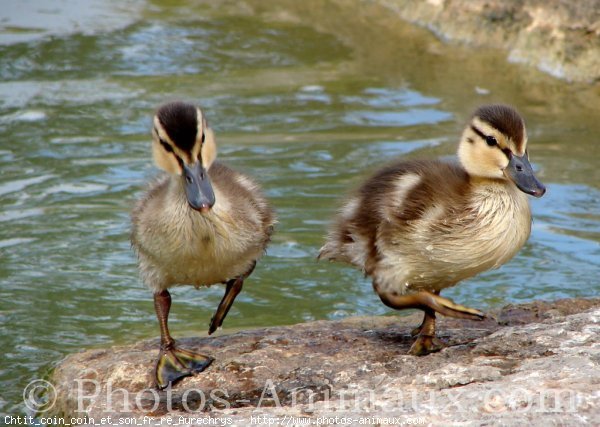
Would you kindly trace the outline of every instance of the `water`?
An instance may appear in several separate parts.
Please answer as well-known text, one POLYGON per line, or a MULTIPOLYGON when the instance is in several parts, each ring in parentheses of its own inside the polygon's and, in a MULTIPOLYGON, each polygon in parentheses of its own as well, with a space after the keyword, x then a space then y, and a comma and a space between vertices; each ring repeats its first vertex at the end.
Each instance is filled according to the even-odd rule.
MULTIPOLYGON (((203 106, 219 140, 219 159, 258 178, 277 210, 280 221, 272 243, 226 320, 226 330, 373 314, 391 314, 373 293, 369 282, 352 268, 314 261, 329 219, 338 207, 341 195, 388 158, 452 156, 463 123, 476 105, 497 100, 517 105, 528 121, 531 156, 549 193, 532 204, 535 219, 531 239, 517 257, 501 269, 484 274, 444 293, 458 302, 483 309, 530 300, 599 296, 600 236, 600 123, 596 118, 600 88, 566 84, 520 66, 506 63, 501 53, 445 46, 425 31, 398 23, 385 9, 358 1, 339 10, 335 2, 295 1, 202 2, 128 1, 117 10, 108 2, 94 1, 95 20, 70 1, 49 10, 41 0, 25 2, 35 19, 29 26, 20 13, 7 10, 0 40, 0 346, 5 350, 0 367, 0 413, 24 414, 21 393, 28 381, 44 376, 61 357, 81 349, 125 343, 158 335, 150 293, 141 285, 128 239, 130 207, 155 171, 150 158, 149 132, 153 110, 162 102, 175 99, 193 100, 203 106)), ((223 290, 217 287, 197 291, 187 287, 174 290, 171 326, 175 336, 204 334, 223 290)))

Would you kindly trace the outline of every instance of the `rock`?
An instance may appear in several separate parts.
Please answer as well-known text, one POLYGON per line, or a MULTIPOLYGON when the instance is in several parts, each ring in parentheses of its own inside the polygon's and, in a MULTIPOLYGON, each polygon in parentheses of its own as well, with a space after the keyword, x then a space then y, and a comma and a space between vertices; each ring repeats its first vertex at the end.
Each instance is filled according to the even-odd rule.
MULTIPOLYGON (((362 23, 379 31, 385 30, 395 20, 402 20, 428 29, 444 42, 475 46, 487 51, 505 52, 508 61, 521 63, 567 81, 591 83, 600 81, 600 0, 429 0, 425 1, 403 0, 316 0, 308 2, 299 2, 292 0, 277 0, 277 7, 271 7, 263 0, 247 0, 243 3, 254 13, 261 13, 281 19, 287 19, 316 26, 321 31, 332 32, 350 44, 356 41, 352 33, 354 26, 362 23), (374 14, 371 6, 384 8, 385 12, 374 14), (344 28, 350 20, 353 25, 344 28)), ((409 46, 415 42, 412 37, 401 41, 409 46)), ((359 33, 361 37, 374 37, 363 30, 359 33)), ((486 93, 489 89, 479 87, 478 92, 486 93)), ((386 43, 378 40, 374 38, 375 42, 386 43)))
POLYGON ((600 0, 571 1, 559 0, 433 0, 418 2, 407 0, 378 0, 403 19, 427 28, 446 40, 508 51, 508 60, 525 63, 557 77, 571 81, 592 82, 600 80, 600 0))
POLYGON ((481 323, 454 319, 440 319, 439 332, 451 346, 438 353, 419 358, 406 354, 412 342, 409 332, 420 320, 420 314, 403 317, 362 317, 253 330, 214 337, 180 339, 181 346, 215 356, 216 360, 204 373, 184 379, 172 388, 159 392, 152 387, 152 374, 159 340, 148 340, 128 346, 89 350, 69 356, 57 366, 51 378, 57 392, 43 416, 91 417, 97 423, 103 418, 159 423, 169 419, 188 422, 190 417, 200 417, 206 422, 212 418, 247 426, 251 418, 264 421, 287 417, 289 424, 331 419, 346 417, 358 423, 372 417, 396 419, 395 424, 409 420, 438 425, 451 423, 521 425, 525 423, 533 425, 596 423, 600 418, 598 385, 600 381, 600 299, 570 299, 550 303, 542 302, 506 307, 493 313, 481 323))

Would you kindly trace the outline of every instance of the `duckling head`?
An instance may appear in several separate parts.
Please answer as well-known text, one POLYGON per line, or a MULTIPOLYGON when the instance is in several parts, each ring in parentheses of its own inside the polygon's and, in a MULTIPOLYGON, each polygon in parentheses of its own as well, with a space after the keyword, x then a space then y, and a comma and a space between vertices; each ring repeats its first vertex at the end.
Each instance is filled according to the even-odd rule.
POLYGON ((477 109, 463 132, 459 146, 458 155, 461 163, 470 176, 490 179, 507 180, 515 184, 519 190, 536 197, 541 197, 546 191, 545 187, 535 176, 528 157, 527 146, 527 136, 524 122, 520 115, 510 106, 502 105, 485 105, 477 109))
POLYGON ((157 166, 169 173, 182 179, 185 190, 187 200, 191 208, 204 213, 209 212, 215 202, 215 197, 208 172, 216 157, 216 146, 213 132, 208 126, 201 109, 192 104, 181 102, 172 102, 164 105, 159 108, 153 119, 153 156, 157 166))

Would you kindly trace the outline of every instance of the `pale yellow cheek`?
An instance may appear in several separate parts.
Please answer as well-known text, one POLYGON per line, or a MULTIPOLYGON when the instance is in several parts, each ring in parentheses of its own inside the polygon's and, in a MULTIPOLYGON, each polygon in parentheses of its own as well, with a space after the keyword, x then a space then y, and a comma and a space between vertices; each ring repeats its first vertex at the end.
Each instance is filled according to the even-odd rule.
POLYGON ((481 175, 484 176, 502 178, 503 176, 502 170, 505 166, 500 158, 494 155, 485 155, 481 153, 477 153, 475 160, 479 166, 481 170, 481 175))
POLYGON ((498 149, 494 149, 490 151, 487 159, 490 168, 493 168, 497 170, 502 170, 506 168, 508 164, 508 159, 505 154, 498 149))
POLYGON ((217 152, 214 134, 211 129, 205 129, 205 141, 202 147, 201 155, 202 159, 203 165, 208 170, 216 158, 217 152))
POLYGON ((152 146, 153 157, 156 165, 163 170, 171 174, 176 175, 182 175, 181 167, 172 153, 166 153, 164 149, 155 141, 152 146))
POLYGON ((507 165, 507 160, 501 158, 504 157, 501 153, 499 155, 491 151, 487 151, 486 147, 474 146, 469 143, 465 143, 460 146, 458 154, 462 164, 470 175, 475 176, 489 178, 503 178, 504 176, 502 170, 507 165))
POLYGON ((508 165, 509 162, 507 158, 503 156, 503 158, 499 159, 497 163, 500 169, 504 170, 508 165))

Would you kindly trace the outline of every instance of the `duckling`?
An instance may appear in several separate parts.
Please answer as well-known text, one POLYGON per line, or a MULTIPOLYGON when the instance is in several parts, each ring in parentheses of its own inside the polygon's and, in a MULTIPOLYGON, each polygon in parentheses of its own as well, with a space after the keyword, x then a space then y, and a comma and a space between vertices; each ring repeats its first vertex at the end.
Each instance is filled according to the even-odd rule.
POLYGON ((425 355, 443 348, 443 343, 435 337, 436 313, 451 317, 478 320, 485 318, 481 311, 463 306, 440 296, 440 291, 486 270, 497 268, 511 259, 522 247, 530 235, 532 218, 526 194, 540 198, 545 192, 545 186, 536 179, 530 163, 527 148, 527 135, 523 119, 512 107, 504 105, 485 105, 476 110, 464 130, 458 146, 458 164, 433 160, 397 161, 381 169, 365 182, 345 204, 336 218, 318 258, 344 262, 356 266, 372 279, 373 288, 385 305, 398 310, 411 308, 424 310, 423 323, 411 333, 417 337, 409 352, 414 355, 425 355))
POLYGON ((221 325, 236 297, 240 293, 245 279, 250 275, 269 242, 275 221, 274 214, 258 185, 248 177, 216 161, 216 145, 214 133, 208 126, 202 110, 189 103, 173 102, 160 107, 153 119, 152 150, 155 164, 167 173, 159 177, 135 206, 132 212, 132 245, 137 254, 140 273, 144 282, 153 293, 155 310, 159 322, 161 338, 159 355, 154 374, 157 387, 162 389, 181 378, 203 371, 213 361, 212 357, 179 348, 169 332, 168 319, 171 302, 169 288, 180 285, 208 286, 221 283, 226 285, 225 293, 210 323, 208 333, 212 334, 221 325))

